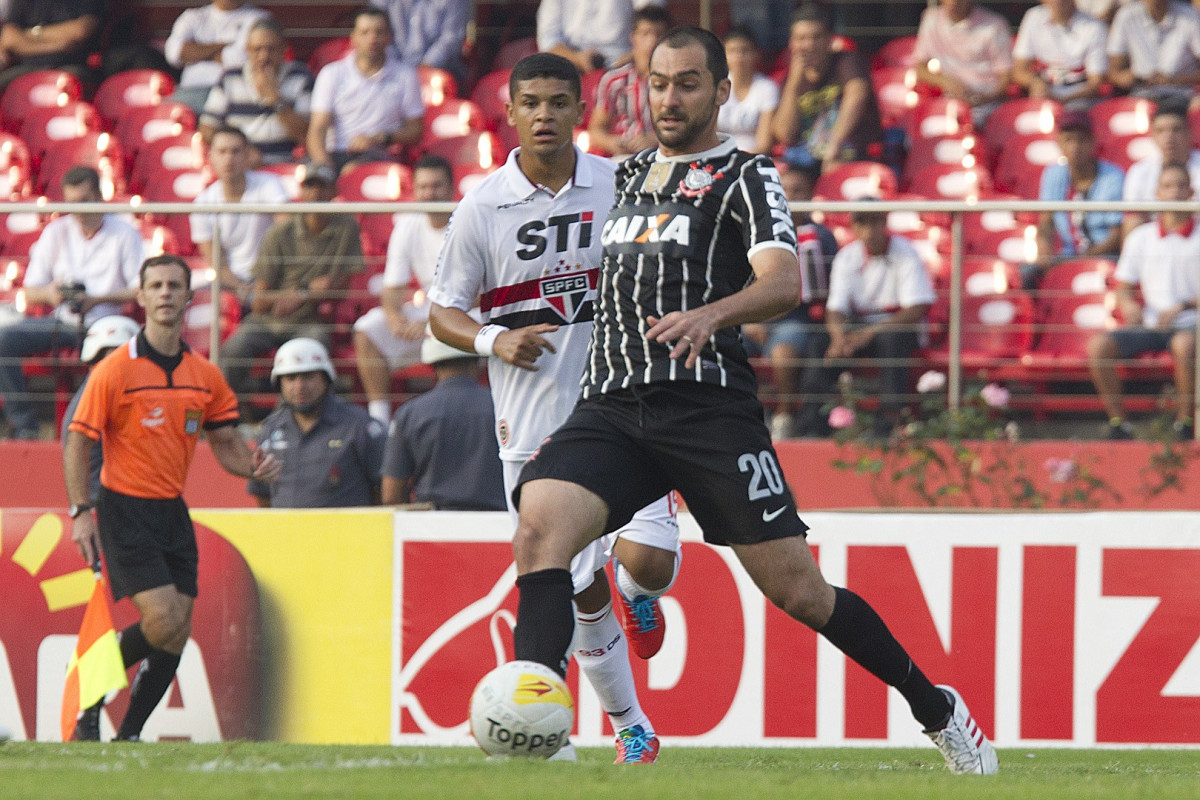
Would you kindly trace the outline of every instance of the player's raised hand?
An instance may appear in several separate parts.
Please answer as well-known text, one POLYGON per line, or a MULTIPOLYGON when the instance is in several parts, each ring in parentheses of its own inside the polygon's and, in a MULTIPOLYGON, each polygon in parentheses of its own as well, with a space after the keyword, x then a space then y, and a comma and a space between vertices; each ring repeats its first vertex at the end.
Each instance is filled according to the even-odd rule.
POLYGON ((553 344, 543 335, 558 330, 558 325, 540 323, 535 325, 505 331, 499 334, 495 340, 493 347, 494 354, 503 361, 514 366, 531 371, 539 371, 535 363, 543 351, 557 352, 553 344))

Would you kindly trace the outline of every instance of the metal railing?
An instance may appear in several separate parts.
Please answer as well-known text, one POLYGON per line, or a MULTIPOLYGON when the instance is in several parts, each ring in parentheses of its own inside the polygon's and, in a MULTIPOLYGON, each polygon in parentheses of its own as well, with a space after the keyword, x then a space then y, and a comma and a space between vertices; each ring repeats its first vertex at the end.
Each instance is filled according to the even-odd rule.
MULTIPOLYGON (((1200 211, 1200 202, 1069 202, 968 200, 886 200, 791 203, 793 212, 841 215, 856 211, 871 212, 899 211, 949 214, 951 245, 949 256, 950 267, 946 282, 950 315, 946 322, 947 360, 946 404, 951 409, 959 409, 964 393, 964 375, 962 366, 964 277, 964 219, 966 215, 995 211, 1022 214, 1063 211, 1080 212, 1116 211, 1123 212, 1200 211)), ((33 201, 5 203, 0 208, 3 214, 100 213, 137 215, 150 214, 277 214, 310 213, 393 214, 397 212, 450 212, 455 207, 453 203, 374 202, 290 203, 277 204, 251 203, 235 205, 213 204, 203 205, 185 202, 157 203, 54 203, 33 201)), ((221 318, 219 313, 213 313, 210 354, 214 361, 220 361, 221 318)), ((215 264, 210 272, 213 309, 220 309, 220 296, 227 289, 221 285, 220 271, 215 264)), ((1200 417, 1200 399, 1192 410, 1194 419, 1200 417)), ((1200 372, 1200 348, 1197 348, 1197 368, 1200 372)), ((214 260, 223 257, 217 247, 214 260)))

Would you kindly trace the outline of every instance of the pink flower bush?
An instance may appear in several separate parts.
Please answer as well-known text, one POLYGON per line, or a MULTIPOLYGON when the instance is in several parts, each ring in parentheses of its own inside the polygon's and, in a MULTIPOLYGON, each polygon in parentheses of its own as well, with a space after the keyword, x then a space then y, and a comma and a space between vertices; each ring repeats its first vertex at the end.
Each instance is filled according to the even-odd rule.
POLYGON ((947 380, 945 374, 936 370, 931 370, 924 373, 919 377, 916 388, 919 394, 927 394, 940 391, 945 388, 947 380))
POLYGON ((1059 458, 1051 457, 1044 462, 1044 467, 1048 473, 1051 481, 1057 483, 1066 483, 1074 479, 1078 474, 1078 465, 1073 459, 1067 458, 1059 458))
POLYGON ((996 383, 990 383, 980 390, 980 397, 989 407, 998 409, 1007 407, 1010 400, 1010 391, 996 383))
POLYGON ((855 412, 851 409, 844 406, 838 406, 831 409, 828 419, 828 423, 832 429, 844 429, 854 424, 856 417, 855 412))

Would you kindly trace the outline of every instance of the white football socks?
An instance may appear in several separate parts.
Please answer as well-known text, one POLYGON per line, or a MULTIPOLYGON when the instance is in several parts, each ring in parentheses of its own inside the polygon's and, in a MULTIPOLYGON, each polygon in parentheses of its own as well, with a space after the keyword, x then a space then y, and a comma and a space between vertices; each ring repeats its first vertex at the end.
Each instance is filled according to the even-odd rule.
POLYGON ((615 731, 641 724, 648 733, 653 733, 653 727, 639 703, 629 661, 627 641, 609 603, 600 612, 585 614, 576 610, 576 624, 573 654, 609 716, 615 731))
POLYGON ((679 574, 680 562, 679 554, 675 553, 674 570, 671 580, 666 586, 656 590, 647 589, 636 582, 628 570, 615 557, 613 561, 615 576, 615 581, 617 588, 625 599, 631 602, 640 597, 659 597, 665 594, 671 589, 679 574))

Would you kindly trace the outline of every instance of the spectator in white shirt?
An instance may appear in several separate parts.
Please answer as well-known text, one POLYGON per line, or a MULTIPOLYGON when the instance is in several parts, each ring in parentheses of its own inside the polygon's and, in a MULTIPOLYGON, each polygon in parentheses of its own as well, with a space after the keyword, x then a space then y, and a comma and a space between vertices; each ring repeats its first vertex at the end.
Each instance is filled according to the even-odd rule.
POLYGON ((537 12, 537 45, 539 51, 554 53, 570 60, 581 73, 618 66, 629 60, 634 11, 648 5, 665 6, 664 0, 541 0, 537 12))
POLYGON ((269 15, 264 9, 244 4, 244 0, 213 0, 212 4, 184 10, 176 20, 164 47, 165 56, 171 65, 182 70, 180 81, 172 100, 188 104, 198 115, 202 111, 209 91, 220 79, 224 71, 241 67, 246 61, 246 42, 249 31, 254 22, 269 15))
MULTIPOLYGON (((1117 360, 1134 358, 1142 353, 1169 351, 1174 358, 1176 391, 1174 431, 1180 440, 1192 440, 1195 428, 1192 414, 1195 385, 1195 332, 1197 299, 1200 292, 1200 233, 1193 214, 1186 212, 1162 212, 1157 220, 1138 226, 1125 240, 1115 273, 1117 306, 1126 326, 1095 335, 1088 344, 1089 365, 1094 383, 1109 417, 1108 439, 1133 439, 1133 431, 1124 418, 1121 382, 1117 372, 1117 360)), ((1160 170, 1156 199, 1163 201, 1188 200, 1194 194, 1188 169, 1181 164, 1169 163, 1160 170)))
MULTIPOLYGON (((1134 163, 1127 171, 1123 187, 1123 201, 1152 201, 1156 199, 1160 172, 1164 163, 1178 163, 1186 165, 1191 177, 1190 185, 1200 187, 1200 151, 1192 147, 1190 129, 1187 122, 1187 114, 1181 102, 1162 103, 1156 110, 1151 121, 1151 137, 1158 151, 1134 163)), ((1149 213, 1129 212, 1121 225, 1124 235, 1150 219, 1149 213)))
POLYGON ((1008 23, 999 15, 980 6, 972 0, 939 0, 938 6, 927 8, 922 13, 914 54, 918 81, 938 87, 944 95, 963 100, 972 106, 975 125, 982 126, 990 112, 1005 98, 1012 72, 1012 47, 1008 23))
MULTIPOLYGON (((214 259, 214 240, 218 242, 222 285, 225 289, 236 291, 243 304, 248 305, 253 284, 252 270, 262 240, 274 220, 270 214, 227 214, 193 213, 189 217, 192 239, 203 258, 212 266, 214 259)), ((232 126, 221 126, 214 131, 208 159, 218 179, 195 198, 195 204, 286 203, 289 199, 285 186, 274 173, 247 170, 250 157, 250 146, 245 134, 232 126)))
MULTIPOLYGON (((391 372, 420 362, 421 345, 425 337, 429 306, 423 295, 432 281, 450 214, 434 213, 399 213, 388 246, 380 306, 369 311, 354 323, 354 342, 358 372, 366 395, 371 416, 387 424, 391 417, 388 397, 391 372)), ((439 156, 426 155, 415 163, 413 177, 414 200, 418 202, 441 202, 455 199, 452 166, 439 156)))
POLYGON ((780 103, 780 88, 775 82, 759 72, 760 50, 754 35, 748 27, 733 27, 725 34, 724 42, 731 86, 729 99, 720 108, 718 118, 718 131, 732 135, 741 150, 753 153, 769 153, 774 142, 771 127, 773 113, 780 103))
POLYGON ((1110 62, 1108 79, 1119 89, 1160 102, 1166 100, 1189 100, 1200 81, 1200 15, 1190 4, 1176 0, 1143 0, 1120 7, 1114 18, 1107 45, 1110 62))
POLYGON ((353 51, 347 56, 324 67, 317 77, 313 91, 311 118, 307 142, 309 158, 316 164, 332 166, 339 170, 351 161, 395 160, 390 150, 393 146, 415 144, 423 134, 423 109, 416 70, 390 54, 392 34, 386 11, 375 7, 364 7, 356 12, 350 38, 353 51))
POLYGON ((1074 107, 1090 105, 1097 97, 1108 67, 1106 48, 1107 29, 1104 24, 1077 9, 1075 0, 1041 0, 1041 5, 1030 8, 1022 19, 1013 49, 1013 81, 1026 89, 1031 98, 1050 98, 1074 107))
MULTIPOLYGON (((140 234, 130 225, 116 216, 100 213, 73 213, 50 221, 31 250, 23 286, 26 306, 44 304, 55 307, 49 316, 30 317, 11 307, 0 307, 0 392, 11 438, 38 438, 39 408, 28 395, 20 359, 55 348, 78 346, 88 324, 102 317, 121 313, 121 305, 135 299, 143 246, 140 234)), ((100 176, 93 168, 80 166, 68 170, 61 181, 64 202, 101 202, 100 176)))
POLYGON ((806 398, 797 423, 798 435, 827 434, 828 422, 818 414, 820 407, 830 399, 846 360, 867 357, 881 359, 880 411, 875 421, 877 434, 887 435, 898 421, 910 390, 908 361, 921 342, 925 319, 936 297, 928 272, 914 246, 902 237, 888 235, 885 212, 856 212, 851 215, 851 227, 857 239, 842 248, 833 259, 826 310, 827 337, 811 336, 806 343, 806 357, 818 364, 823 357, 827 363, 806 368, 800 389, 806 398))

